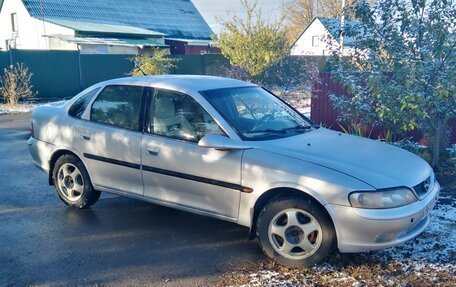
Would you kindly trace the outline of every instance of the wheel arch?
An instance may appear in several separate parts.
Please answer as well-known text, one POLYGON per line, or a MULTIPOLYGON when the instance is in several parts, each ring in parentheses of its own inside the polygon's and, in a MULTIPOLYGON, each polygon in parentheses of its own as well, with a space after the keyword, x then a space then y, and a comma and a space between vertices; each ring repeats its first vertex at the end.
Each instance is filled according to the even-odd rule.
POLYGON ((54 185, 53 176, 53 172, 55 165, 55 164, 60 157, 67 154, 70 155, 72 155, 76 157, 85 165, 81 158, 75 153, 69 150, 65 149, 58 149, 60 150, 56 150, 52 155, 49 161, 49 165, 48 180, 49 185, 52 186, 54 185))
MULTIPOLYGON (((301 190, 293 188, 283 187, 279 187, 277 188, 273 188, 263 193, 256 201, 253 208, 252 223, 249 232, 249 240, 253 240, 256 235, 256 229, 257 221, 259 214, 265 205, 272 200, 284 196, 296 196, 309 199, 316 205, 320 207, 323 212, 328 216, 335 231, 335 226, 334 221, 331 215, 322 203, 315 198, 311 195, 301 190)), ((336 240, 337 242, 337 234, 336 236, 336 240)), ((336 247, 337 243, 335 241, 336 247)))

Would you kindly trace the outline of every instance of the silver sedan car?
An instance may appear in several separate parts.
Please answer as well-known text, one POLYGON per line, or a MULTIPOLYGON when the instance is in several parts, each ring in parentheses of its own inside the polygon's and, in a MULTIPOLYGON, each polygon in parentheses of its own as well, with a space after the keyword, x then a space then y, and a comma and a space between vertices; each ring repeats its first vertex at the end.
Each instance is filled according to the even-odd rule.
POLYGON ((440 188, 432 169, 425 161, 415 155, 386 143, 349 135, 319 127, 271 93, 253 84, 227 78, 194 76, 149 76, 117 79, 96 84, 68 101, 41 106, 33 111, 31 127, 32 133, 28 143, 33 162, 49 175, 49 184, 54 185, 61 200, 70 207, 85 208, 95 203, 102 192, 109 192, 236 223, 250 228, 250 239, 257 238, 265 254, 282 264, 290 266, 307 266, 320 262, 335 246, 342 252, 359 252, 390 247, 412 239, 423 231, 429 223, 429 214, 437 199, 440 188))

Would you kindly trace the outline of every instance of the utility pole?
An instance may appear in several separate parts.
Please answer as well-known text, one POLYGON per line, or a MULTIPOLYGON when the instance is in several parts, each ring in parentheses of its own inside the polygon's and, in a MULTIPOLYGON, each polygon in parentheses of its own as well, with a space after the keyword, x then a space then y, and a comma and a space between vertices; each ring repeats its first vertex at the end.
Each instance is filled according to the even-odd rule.
POLYGON ((342 10, 340 22, 340 55, 343 56, 344 46, 344 37, 345 19, 345 9, 346 1, 344 0, 342 0, 342 10))

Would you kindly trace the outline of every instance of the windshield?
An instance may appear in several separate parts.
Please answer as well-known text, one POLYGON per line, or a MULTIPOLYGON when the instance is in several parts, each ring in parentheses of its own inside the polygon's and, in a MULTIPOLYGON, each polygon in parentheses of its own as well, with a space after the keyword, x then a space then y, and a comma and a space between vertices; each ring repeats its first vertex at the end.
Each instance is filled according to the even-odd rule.
POLYGON ((201 93, 208 101, 224 118, 238 134, 244 140, 257 141, 289 137, 306 132, 312 128, 310 121, 270 93, 259 87, 244 87, 242 88, 229 88, 205 91, 201 93))

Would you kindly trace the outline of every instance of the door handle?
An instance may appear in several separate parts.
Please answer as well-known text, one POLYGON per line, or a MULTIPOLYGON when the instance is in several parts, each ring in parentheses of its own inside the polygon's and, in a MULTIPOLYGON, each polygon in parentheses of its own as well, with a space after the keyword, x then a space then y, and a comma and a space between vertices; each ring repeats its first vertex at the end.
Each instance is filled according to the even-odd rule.
POLYGON ((88 135, 82 135, 79 137, 83 140, 88 140, 86 141, 90 140, 90 136, 88 135))
POLYGON ((154 156, 158 156, 158 150, 148 148, 147 150, 148 154, 154 156))

